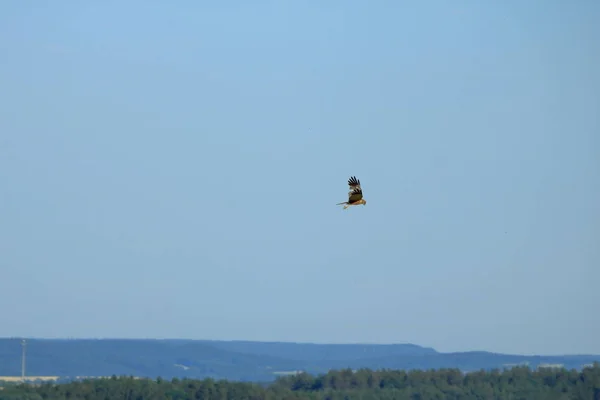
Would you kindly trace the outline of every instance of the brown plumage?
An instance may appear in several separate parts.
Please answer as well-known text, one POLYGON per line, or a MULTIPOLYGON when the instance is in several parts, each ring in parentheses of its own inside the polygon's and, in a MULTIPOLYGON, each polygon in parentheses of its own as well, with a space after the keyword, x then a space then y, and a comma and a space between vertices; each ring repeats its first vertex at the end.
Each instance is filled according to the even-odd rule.
POLYGON ((343 209, 346 209, 351 206, 358 205, 366 205, 366 201, 363 197, 362 189, 360 185, 360 181, 353 175, 348 181, 348 183, 350 190, 348 193, 348 202, 337 203, 336 205, 344 205, 343 209))

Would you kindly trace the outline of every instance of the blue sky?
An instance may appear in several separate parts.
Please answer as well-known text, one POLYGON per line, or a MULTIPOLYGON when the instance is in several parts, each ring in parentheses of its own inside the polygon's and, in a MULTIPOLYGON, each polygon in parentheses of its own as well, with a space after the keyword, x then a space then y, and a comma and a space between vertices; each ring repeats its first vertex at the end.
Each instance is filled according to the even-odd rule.
POLYGON ((590 0, 371 2, 345 1, 267 2, 137 1, 121 2, 3 2, 0 6, 0 267, 1 336, 202 338, 325 342, 416 343, 443 351, 482 350, 530 354, 599 353, 600 259, 600 3, 590 0), (360 178, 368 205, 344 210, 334 204, 345 200, 350 175, 360 178))

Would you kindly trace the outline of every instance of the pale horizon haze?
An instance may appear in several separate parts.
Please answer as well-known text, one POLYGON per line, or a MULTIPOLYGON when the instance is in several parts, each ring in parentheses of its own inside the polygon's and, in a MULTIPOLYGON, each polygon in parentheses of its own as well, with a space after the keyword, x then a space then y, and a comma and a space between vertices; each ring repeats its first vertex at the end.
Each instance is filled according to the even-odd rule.
POLYGON ((0 10, 0 337, 67 338, 174 338, 345 343, 414 343, 444 352, 478 350, 522 354, 600 354, 600 271, 600 1, 431 1, 177 2, 135 0, 126 2, 2 2, 0 10), (349 176, 360 178, 367 205, 343 210, 335 204, 347 200, 349 176))

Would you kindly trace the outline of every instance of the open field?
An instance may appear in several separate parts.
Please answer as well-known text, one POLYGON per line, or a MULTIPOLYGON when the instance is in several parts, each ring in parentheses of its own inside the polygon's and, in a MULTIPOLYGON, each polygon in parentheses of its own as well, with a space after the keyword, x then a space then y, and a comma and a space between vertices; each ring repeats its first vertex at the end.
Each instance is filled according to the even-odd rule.
MULTIPOLYGON (((57 376, 26 376, 24 381, 34 381, 38 380, 47 381, 57 380, 61 377, 57 376)), ((0 376, 0 383, 1 381, 12 382, 18 382, 22 381, 22 380, 21 376, 0 376)))

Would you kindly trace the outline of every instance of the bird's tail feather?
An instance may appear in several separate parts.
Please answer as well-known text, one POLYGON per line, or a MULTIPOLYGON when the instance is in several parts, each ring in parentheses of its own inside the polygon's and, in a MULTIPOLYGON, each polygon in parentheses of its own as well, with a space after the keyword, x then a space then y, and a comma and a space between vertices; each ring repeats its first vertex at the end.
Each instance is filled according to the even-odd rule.
POLYGON ((341 202, 343 203, 338 203, 335 205, 340 205, 347 204, 347 202, 341 202))

